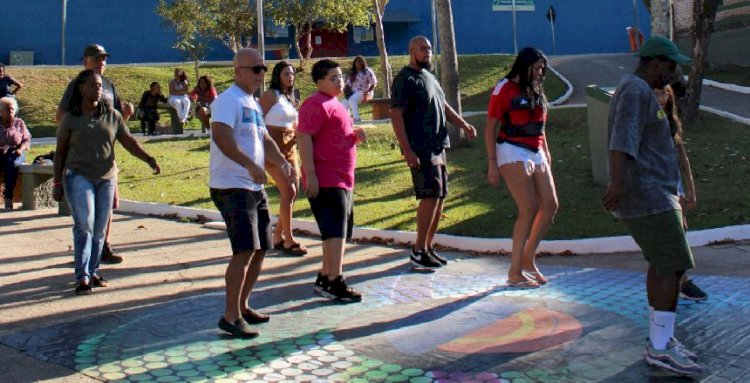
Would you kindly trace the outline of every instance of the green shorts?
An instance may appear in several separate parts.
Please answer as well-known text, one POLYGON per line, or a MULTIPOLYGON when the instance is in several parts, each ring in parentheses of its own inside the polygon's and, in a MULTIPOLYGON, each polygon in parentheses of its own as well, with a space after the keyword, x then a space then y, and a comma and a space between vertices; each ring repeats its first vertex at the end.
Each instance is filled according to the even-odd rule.
POLYGON ((687 270, 694 267, 694 260, 685 235, 682 213, 679 209, 638 218, 623 220, 628 230, 641 249, 645 258, 654 269, 660 274, 670 274, 674 272, 687 270))

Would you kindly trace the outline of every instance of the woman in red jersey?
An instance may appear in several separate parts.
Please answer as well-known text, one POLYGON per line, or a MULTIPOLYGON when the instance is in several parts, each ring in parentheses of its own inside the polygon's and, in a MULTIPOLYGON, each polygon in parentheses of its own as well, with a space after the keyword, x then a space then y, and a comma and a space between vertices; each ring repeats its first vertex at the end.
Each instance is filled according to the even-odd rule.
POLYGON ((558 201, 551 169, 551 158, 545 134, 545 128, 548 106, 542 87, 547 61, 546 57, 539 49, 528 47, 520 51, 509 73, 495 86, 490 99, 485 130, 485 139, 488 158, 488 181, 494 186, 498 186, 501 175, 518 207, 518 215, 513 228, 511 265, 507 281, 509 285, 524 288, 535 288, 548 282, 535 264, 536 251, 540 242, 547 232, 558 208, 558 201))

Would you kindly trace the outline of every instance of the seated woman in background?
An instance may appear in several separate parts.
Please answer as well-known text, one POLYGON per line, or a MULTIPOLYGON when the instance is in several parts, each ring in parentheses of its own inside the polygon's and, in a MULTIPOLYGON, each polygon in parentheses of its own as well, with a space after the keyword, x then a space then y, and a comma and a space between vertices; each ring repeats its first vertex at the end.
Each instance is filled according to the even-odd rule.
POLYGON ((345 84, 347 88, 342 103, 349 109, 351 109, 355 123, 361 121, 358 108, 359 103, 372 99, 377 81, 375 74, 368 66, 363 56, 356 56, 353 62, 350 72, 346 77, 345 84), (351 92, 351 94, 346 93, 351 92))
POLYGON ((203 75, 198 80, 196 87, 190 93, 189 97, 192 102, 196 104, 196 115, 199 119, 201 123, 202 132, 204 132, 208 129, 210 129, 210 122, 209 122, 211 114, 210 109, 210 105, 217 96, 217 92, 213 85, 212 79, 207 75, 203 75))
POLYGON ((141 121, 140 125, 143 135, 154 135, 156 122, 159 120, 159 115, 157 110, 158 102, 167 102, 167 99, 162 95, 160 84, 157 82, 151 82, 149 90, 144 92, 139 103, 138 108, 139 108, 138 117, 141 121))
POLYGON ((168 103, 174 107, 181 122, 186 123, 190 109, 190 101, 188 97, 188 87, 189 83, 186 75, 183 69, 176 68, 174 72, 174 78, 169 81, 169 94, 168 103))
POLYGON ((6 210, 13 210, 13 204, 12 200, 14 189, 17 181, 18 171, 15 161, 21 156, 23 151, 28 149, 30 145, 31 134, 26 127, 24 121, 15 115, 18 108, 16 100, 11 97, 4 97, 0 99, 0 170, 4 175, 4 206, 6 210))
POLYGON ((6 97, 8 96, 13 97, 23 86, 22 84, 14 79, 5 72, 5 66, 0 62, 0 98, 6 97), (15 89, 10 90, 12 86, 15 86, 15 89))
POLYGON ((110 284, 98 273, 106 231, 112 210, 116 185, 117 169, 115 162, 114 141, 118 140, 128 152, 147 163, 156 174, 161 173, 157 163, 130 134, 120 113, 112 108, 105 102, 100 102, 102 77, 92 70, 84 70, 76 77, 73 92, 66 112, 57 130, 57 144, 54 158, 53 197, 57 202, 66 197, 73 219, 73 243, 76 285, 74 294, 83 295, 92 294, 92 287, 106 287, 110 284))

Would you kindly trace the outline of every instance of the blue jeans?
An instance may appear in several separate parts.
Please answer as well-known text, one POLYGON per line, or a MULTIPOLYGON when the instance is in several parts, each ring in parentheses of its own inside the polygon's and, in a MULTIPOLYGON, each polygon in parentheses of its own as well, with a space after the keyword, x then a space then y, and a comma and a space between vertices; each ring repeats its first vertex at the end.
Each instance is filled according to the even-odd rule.
POLYGON ((112 208, 116 182, 116 178, 108 179, 92 180, 66 168, 64 176, 64 192, 72 213, 74 224, 73 230, 75 273, 76 281, 88 282, 92 276, 96 276, 100 263, 100 258, 103 247, 106 231, 112 208))

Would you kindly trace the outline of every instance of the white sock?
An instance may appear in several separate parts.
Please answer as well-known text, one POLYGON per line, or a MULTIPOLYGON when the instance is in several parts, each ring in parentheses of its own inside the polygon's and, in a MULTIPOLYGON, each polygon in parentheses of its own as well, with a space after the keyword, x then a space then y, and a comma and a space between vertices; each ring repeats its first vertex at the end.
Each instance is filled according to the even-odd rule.
POLYGON ((676 313, 669 311, 662 311, 654 310, 652 316, 650 323, 650 339, 654 348, 658 350, 662 350, 666 348, 667 344, 674 334, 674 326, 676 318, 676 313))
POLYGON ((650 324, 653 320, 653 316, 654 310, 653 306, 648 306, 649 308, 649 322, 650 324))

